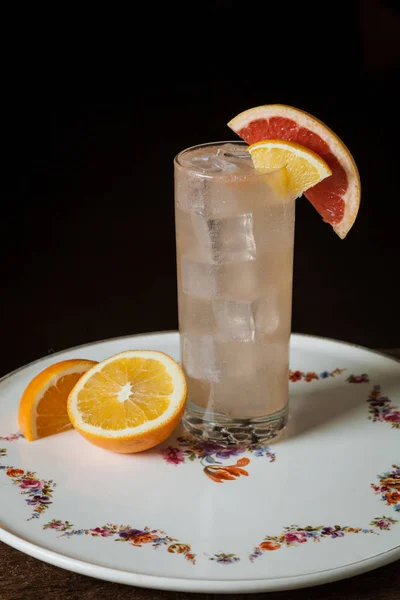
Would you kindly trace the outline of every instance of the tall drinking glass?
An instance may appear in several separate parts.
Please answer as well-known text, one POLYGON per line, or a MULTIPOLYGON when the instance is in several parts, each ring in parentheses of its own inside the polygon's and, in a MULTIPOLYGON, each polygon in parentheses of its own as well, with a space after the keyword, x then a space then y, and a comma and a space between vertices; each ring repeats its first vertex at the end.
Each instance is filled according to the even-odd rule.
POLYGON ((183 150, 175 159, 175 207, 179 324, 182 364, 188 383, 188 400, 183 424, 192 435, 222 444, 245 445, 264 442, 278 436, 287 422, 293 259, 295 200, 287 189, 285 169, 266 172, 255 171, 245 143, 215 142, 183 150))

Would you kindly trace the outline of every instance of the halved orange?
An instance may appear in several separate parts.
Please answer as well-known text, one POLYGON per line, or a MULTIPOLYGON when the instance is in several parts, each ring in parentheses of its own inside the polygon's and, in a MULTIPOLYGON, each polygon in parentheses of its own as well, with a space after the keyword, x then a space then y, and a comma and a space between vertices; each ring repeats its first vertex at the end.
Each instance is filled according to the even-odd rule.
POLYGON ((325 179, 306 191, 305 195, 322 217, 324 221, 330 224, 339 237, 344 238, 352 226, 358 213, 361 191, 361 187, 358 169, 350 152, 338 136, 322 122, 313 116, 299 109, 289 106, 275 104, 256 107, 242 112, 229 122, 228 126, 244 140, 250 144, 266 140, 283 140, 296 143, 312 151, 321 157, 328 165, 332 172, 332 176, 325 179))
POLYGON ((39 373, 29 384, 21 397, 18 414, 18 424, 21 432, 29 442, 71 429, 72 425, 69 419, 67 411, 67 402, 69 393, 82 375, 97 363, 95 361, 79 359, 60 361, 48 367, 39 373))
POLYGON ((75 428, 90 442, 105 449, 122 453, 134 453, 148 449, 164 441, 172 432, 180 421, 185 405, 187 390, 185 377, 179 364, 169 356, 161 352, 147 350, 124 351, 99 363, 82 376, 70 393, 68 401, 68 414, 75 428))

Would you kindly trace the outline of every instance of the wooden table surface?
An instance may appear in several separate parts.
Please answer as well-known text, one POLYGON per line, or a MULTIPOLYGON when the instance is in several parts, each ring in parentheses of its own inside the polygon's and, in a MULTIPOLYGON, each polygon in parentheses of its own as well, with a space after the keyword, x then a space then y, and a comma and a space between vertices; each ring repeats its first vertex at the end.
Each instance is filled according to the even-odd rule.
MULTIPOLYGON (((198 597, 207 600, 229 597, 221 594, 196 594, 171 592, 132 587, 99 580, 60 569, 28 556, 0 542, 0 600, 26 600, 47 598, 45 600, 99 600, 111 598, 121 600, 127 598, 141 600, 185 599, 198 597)), ((268 600, 326 600, 330 599, 375 600, 400 600, 400 560, 389 565, 352 578, 321 586, 268 594, 254 594, 259 598, 268 596, 268 600)), ((381 351, 400 359, 400 348, 381 351)), ((229 595, 233 600, 248 597, 243 594, 229 595)))

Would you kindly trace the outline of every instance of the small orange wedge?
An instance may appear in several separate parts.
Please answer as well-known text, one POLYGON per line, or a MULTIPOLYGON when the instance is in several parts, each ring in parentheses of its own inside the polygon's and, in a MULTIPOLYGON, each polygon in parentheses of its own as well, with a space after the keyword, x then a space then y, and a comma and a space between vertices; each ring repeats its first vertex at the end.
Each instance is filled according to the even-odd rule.
POLYGON ((32 441, 71 429, 72 425, 68 416, 67 403, 69 393, 84 373, 98 363, 96 361, 77 359, 72 359, 59 362, 48 367, 38 374, 29 384, 21 397, 18 414, 18 424, 21 432, 28 441, 32 441))
POLYGON ((332 175, 332 171, 324 160, 320 158, 317 154, 302 146, 296 143, 278 140, 266 140, 255 143, 247 148, 252 157, 254 166, 258 169, 265 170, 281 168, 285 167, 287 172, 287 183, 289 191, 296 197, 300 195, 326 178, 332 175))

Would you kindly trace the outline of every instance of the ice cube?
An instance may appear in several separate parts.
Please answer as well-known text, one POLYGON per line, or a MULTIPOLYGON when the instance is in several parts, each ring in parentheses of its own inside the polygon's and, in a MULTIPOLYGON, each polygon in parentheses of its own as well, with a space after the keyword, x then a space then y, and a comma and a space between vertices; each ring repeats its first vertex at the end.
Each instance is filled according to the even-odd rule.
POLYGON ((190 333, 184 333, 181 337, 181 344, 182 364, 185 374, 195 379, 201 379, 209 381, 218 381, 219 377, 215 341, 210 335, 198 335, 190 333))
POLYGON ((210 262, 211 252, 211 240, 206 225, 206 219, 196 214, 176 209, 176 216, 177 223, 176 232, 176 236, 177 250, 179 255, 184 255, 188 258, 202 262, 210 262))
POLYGON ((199 334, 210 334, 215 332, 215 319, 211 301, 201 298, 195 297, 182 293, 179 298, 179 323, 181 331, 199 334))
POLYGON ((259 297, 260 291, 260 287, 263 281, 263 275, 260 262, 253 260, 249 261, 220 264, 213 264, 194 261, 184 255, 181 260, 181 266, 182 288, 184 293, 201 298, 214 299, 225 299, 246 300, 259 297))
POLYGON ((209 394, 208 410, 223 414, 235 418, 256 418, 271 414, 283 408, 287 402, 288 394, 288 374, 289 370, 287 346, 274 348, 269 361, 264 367, 247 376, 234 376, 221 378, 218 382, 211 383, 209 394))
POLYGON ((211 154, 209 155, 205 155, 198 157, 193 158, 192 163, 195 168, 199 169, 205 174, 228 173, 234 172, 237 170, 237 166, 233 162, 215 154, 211 154))
POLYGON ((217 156, 221 158, 235 166, 240 173, 247 173, 254 172, 254 167, 250 153, 246 151, 247 146, 244 144, 239 144, 227 143, 222 146, 218 148, 217 153, 216 151, 217 156))
POLYGON ((261 368, 265 367, 271 353, 272 344, 264 338, 257 339, 253 342, 234 341, 221 341, 214 335, 200 335, 190 332, 186 332, 181 335, 182 351, 182 363, 186 374, 194 378, 216 382, 226 377, 249 377, 261 368))
POLYGON ((217 359, 217 371, 221 379, 228 377, 249 377, 266 364, 270 351, 270 343, 264 338, 259 338, 252 342, 240 341, 236 340, 223 342, 215 341, 215 355, 217 359))
POLYGON ((257 246, 257 258, 264 255, 267 261, 276 261, 281 262, 281 253, 284 253, 284 259, 288 258, 292 260, 294 233, 294 222, 293 205, 283 205, 267 204, 264 206, 259 206, 255 208, 252 214, 253 220, 253 233, 257 246))
POLYGON ((253 232, 253 218, 252 214, 242 214, 234 217, 216 218, 207 220, 206 224, 210 239, 213 262, 223 263, 230 262, 240 262, 256 259, 256 245, 253 232))
POLYGON ((190 223, 187 223, 186 228, 192 234, 190 235, 191 241, 187 240, 186 246, 191 257, 200 259, 206 262, 218 263, 239 262, 256 259, 256 245, 253 232, 253 218, 251 214, 243 214, 232 217, 205 219, 196 215, 189 215, 190 223))
POLYGON ((185 153, 181 156, 181 161, 184 166, 188 168, 192 168, 202 174, 210 175, 235 172, 238 168, 237 164, 222 152, 214 146, 210 146, 208 150, 204 148, 200 148, 199 150, 185 153))
POLYGON ((179 164, 187 169, 183 170, 179 167, 175 179, 175 195, 177 207, 185 211, 200 215, 216 216, 233 215, 249 211, 249 206, 257 196, 261 195, 264 201, 268 192, 268 187, 263 176, 255 174, 250 155, 244 149, 233 144, 226 144, 222 146, 212 146, 191 151, 180 156, 179 164), (239 208, 243 206, 244 210, 239 208))
POLYGON ((287 340, 290 335, 291 325, 291 314, 292 292, 291 279, 287 281, 280 281, 273 285, 266 291, 266 295, 258 299, 254 305, 254 310, 257 335, 265 335, 269 341, 287 340))
POLYGON ((212 305, 216 327, 216 335, 219 340, 238 340, 250 342, 255 340, 256 330, 255 316, 253 308, 253 303, 244 301, 240 302, 233 300, 213 301, 212 305))
POLYGON ((181 257, 181 264, 182 289, 185 294, 199 298, 211 299, 217 296, 218 285, 217 276, 217 271, 219 267, 211 264, 203 263, 190 259, 186 256, 181 257))
POLYGON ((204 216, 206 212, 207 201, 209 197, 210 180, 196 176, 190 176, 190 174, 182 174, 179 178, 175 178, 175 197, 177 207, 186 212, 204 216))
POLYGON ((285 340, 290 333, 291 317, 291 290, 290 283, 286 285, 277 285, 271 286, 268 294, 253 301, 219 300, 213 300, 212 305, 217 339, 222 341, 235 340, 246 342, 255 341, 256 337, 264 336, 271 341, 275 336, 285 340))
POLYGON ((208 409, 214 412, 223 414, 232 418, 245 419, 263 416, 268 413, 268 376, 266 368, 255 372, 249 377, 238 376, 226 377, 217 382, 211 384, 209 394, 208 409))
POLYGON ((212 383, 210 381, 203 379, 199 379, 186 375, 186 379, 188 392, 188 400, 200 408, 207 409, 209 402, 210 392, 212 383))
POLYGON ((272 285, 269 296, 260 298, 252 304, 252 311, 254 315, 255 325, 258 332, 265 335, 273 333, 278 327, 280 315, 279 307, 277 300, 276 287, 272 285))

